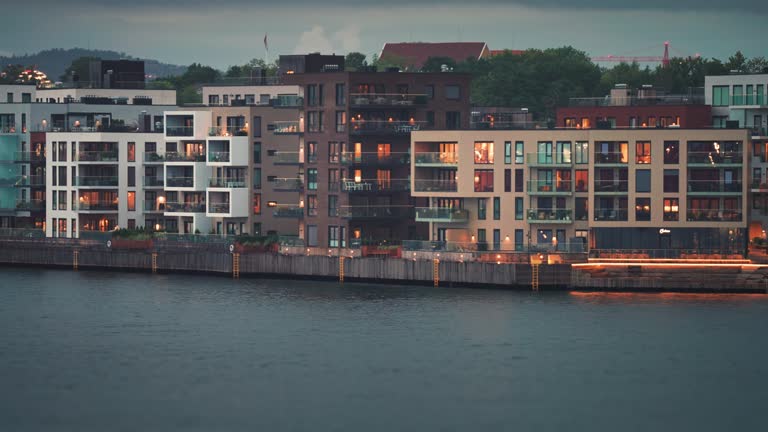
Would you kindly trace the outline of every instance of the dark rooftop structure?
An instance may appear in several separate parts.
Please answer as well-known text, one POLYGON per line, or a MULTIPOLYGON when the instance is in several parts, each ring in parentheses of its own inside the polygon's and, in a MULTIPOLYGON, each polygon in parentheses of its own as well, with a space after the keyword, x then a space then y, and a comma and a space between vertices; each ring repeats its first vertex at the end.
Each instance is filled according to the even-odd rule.
POLYGON ((431 57, 447 57, 452 59, 457 62, 463 62, 469 58, 478 59, 490 56, 490 51, 486 43, 482 42, 461 42, 439 43, 413 42, 408 42, 404 43, 385 43, 379 57, 384 58, 400 59, 404 60, 409 68, 418 69, 422 68, 425 62, 431 57))

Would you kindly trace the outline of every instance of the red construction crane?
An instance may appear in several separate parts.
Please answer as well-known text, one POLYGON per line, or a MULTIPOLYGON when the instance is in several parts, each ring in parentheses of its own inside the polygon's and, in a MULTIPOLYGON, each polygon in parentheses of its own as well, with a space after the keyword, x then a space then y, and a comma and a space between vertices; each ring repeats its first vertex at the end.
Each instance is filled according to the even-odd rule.
POLYGON ((661 63, 663 67, 669 66, 669 41, 664 41, 664 52, 663 56, 618 56, 612 55, 592 57, 592 61, 597 62, 623 62, 627 63, 638 62, 645 62, 647 63, 652 62, 661 63))

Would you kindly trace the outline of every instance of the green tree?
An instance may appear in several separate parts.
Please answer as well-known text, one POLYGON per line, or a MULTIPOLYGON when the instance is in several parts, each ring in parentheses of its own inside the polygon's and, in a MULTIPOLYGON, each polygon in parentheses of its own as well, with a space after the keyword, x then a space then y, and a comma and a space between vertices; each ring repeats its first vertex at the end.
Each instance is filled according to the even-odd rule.
POLYGON ((765 57, 759 56, 761 57, 754 57, 748 60, 745 65, 745 72, 750 73, 768 73, 768 61, 765 57))
POLYGON ((64 82, 72 81, 73 74, 77 76, 80 82, 87 82, 91 81, 90 72, 90 65, 91 61, 95 61, 102 60, 98 57, 84 56, 73 60, 69 67, 67 67, 64 73, 60 76, 60 80, 64 82))
POLYGON ((747 60, 743 53, 739 50, 732 56, 728 60, 725 65, 728 71, 733 70, 743 71, 745 68, 747 60))
POLYGON ((395 67, 399 68, 404 71, 411 71, 415 70, 415 66, 411 65, 409 61, 402 57, 394 55, 387 55, 382 57, 378 57, 375 53, 372 58, 371 64, 376 67, 378 71, 383 71, 391 67, 395 67))
POLYGON ((456 61, 449 57, 429 57, 422 66, 421 71, 424 72, 442 72, 445 65, 448 71, 453 71, 456 67, 456 61))
POLYGON ((653 72, 649 67, 641 68, 638 63, 634 62, 630 64, 622 62, 612 68, 603 70, 598 91, 598 96, 602 95, 606 95, 614 88, 616 84, 626 84, 631 88, 638 88, 645 84, 650 84, 654 83, 655 77, 653 72))
POLYGON ((345 60, 345 69, 349 71, 355 71, 360 70, 368 65, 365 54, 358 52, 351 52, 346 55, 345 60))

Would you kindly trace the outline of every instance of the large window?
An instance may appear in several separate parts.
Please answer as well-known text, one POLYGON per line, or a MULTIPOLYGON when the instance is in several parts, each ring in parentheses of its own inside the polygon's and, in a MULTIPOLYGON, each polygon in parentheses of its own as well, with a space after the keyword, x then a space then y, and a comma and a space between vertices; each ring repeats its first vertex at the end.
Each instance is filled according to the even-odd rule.
POLYGON ((663 192, 668 193, 675 193, 679 192, 679 170, 675 169, 664 169, 664 188, 663 192))
POLYGON ((339 247, 339 227, 337 226, 329 226, 328 229, 328 247, 334 248, 335 247, 339 247))
POLYGON ((312 85, 307 85, 306 92, 307 98, 307 102, 308 106, 314 106, 318 105, 318 94, 317 85, 311 84, 312 85))
POLYGON ((260 190, 262 185, 261 180, 261 168, 255 168, 253 169, 252 180, 253 188, 258 190, 259 188, 260 190))
POLYGON ((444 114, 446 114, 446 129, 452 130, 461 129, 461 121, 460 112, 456 111, 448 111, 444 114))
POLYGON ((260 164, 261 162, 261 142, 254 142, 253 145, 253 159, 254 163, 256 163, 260 164))
POLYGON ((641 170, 637 169, 635 173, 636 173, 636 177, 635 181, 636 185, 636 192, 644 193, 651 192, 651 170, 641 170))
POLYGON ((572 163, 571 142, 557 142, 555 149, 555 163, 560 164, 568 164, 572 163))
POLYGON ((510 169, 505 169, 504 172, 504 192, 511 192, 512 190, 512 170, 510 169))
POLYGON ((511 164, 512 154, 512 145, 511 141, 506 141, 504 144, 504 163, 507 164, 511 164))
POLYGON ((456 100, 460 99, 460 87, 457 85, 446 85, 445 88, 445 98, 451 100, 456 100))
POLYGON ((515 163, 518 164, 522 164, 524 161, 524 142, 520 141, 516 141, 515 144, 515 163))
POLYGON ((477 216, 478 220, 484 220, 486 219, 487 207, 487 199, 485 198, 479 198, 477 201, 477 216))
POLYGON ((679 198, 664 198, 663 217, 664 221, 679 221, 679 198))
POLYGON ((262 135, 262 120, 261 116, 254 116, 253 119, 252 129, 253 133, 253 137, 261 137, 262 135))
POLYGON ((575 142, 575 164, 589 164, 589 142, 575 142))
POLYGON ((726 106, 730 105, 729 96, 729 86, 713 86, 712 89, 713 94, 712 99, 712 106, 726 106))
POLYGON ((522 197, 516 197, 515 200, 515 220, 523 220, 524 206, 524 201, 522 197))
POLYGON ((493 200, 493 219, 496 220, 500 220, 501 216, 501 212, 500 197, 494 197, 493 200))
POLYGON ((131 191, 127 192, 127 210, 130 211, 135 211, 136 209, 136 192, 134 191, 131 191))
POLYGON ((515 171, 515 175, 514 186, 515 192, 523 192, 524 190, 524 173, 523 169, 516 169, 515 171))
POLYGON ((316 168, 309 168, 311 169, 307 169, 307 188, 310 190, 317 190, 317 186, 318 182, 317 174, 318 172, 316 168))
POLYGON ((318 203, 317 196, 315 195, 307 195, 307 215, 310 216, 317 216, 318 212, 317 207, 318 209, 318 203))
POLYGON ((336 111, 336 132, 340 133, 345 132, 346 128, 346 112, 344 111, 336 111))
POLYGON ((575 220, 588 220, 588 198, 582 197, 577 197, 575 200, 575 220))
POLYGON ((588 183, 589 185, 588 176, 588 170, 575 170, 575 192, 588 192, 588 183))
POLYGON ((335 90, 336 90, 335 98, 336 100, 336 105, 345 105, 346 101, 345 92, 345 85, 342 83, 338 83, 340 84, 336 84, 335 90))
POLYGON ((744 103, 743 85, 734 85, 733 88, 733 105, 743 105, 744 103))
POLYGON ((636 210, 635 221, 651 221, 651 198, 636 198, 636 205, 635 210, 636 210))
POLYGON ((474 160, 475 164, 490 164, 494 163, 494 142, 474 142, 474 160))
POLYGON ((664 141, 664 164, 679 164, 679 141, 664 141))
POLYGON ((127 145, 127 161, 130 162, 135 162, 136 145, 135 142, 128 142, 127 145))
POLYGON ((651 141, 636 141, 636 164, 651 164, 651 141))
POLYGON ((474 192, 493 192, 493 170, 486 170, 476 169, 474 172, 474 192))

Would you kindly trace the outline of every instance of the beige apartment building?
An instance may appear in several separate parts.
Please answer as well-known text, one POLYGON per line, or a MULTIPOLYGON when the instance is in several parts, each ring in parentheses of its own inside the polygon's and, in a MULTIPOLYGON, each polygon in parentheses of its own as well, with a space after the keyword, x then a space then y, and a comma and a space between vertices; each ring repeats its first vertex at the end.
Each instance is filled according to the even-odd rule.
POLYGON ((677 251, 681 254, 688 250, 744 253, 747 242, 748 212, 747 183, 750 133, 742 129, 641 129, 579 129, 416 131, 411 137, 411 188, 413 196, 429 198, 429 207, 416 209, 416 221, 430 224, 430 239, 447 248, 508 251, 538 249, 571 251, 613 249, 643 250, 649 253, 677 251))

